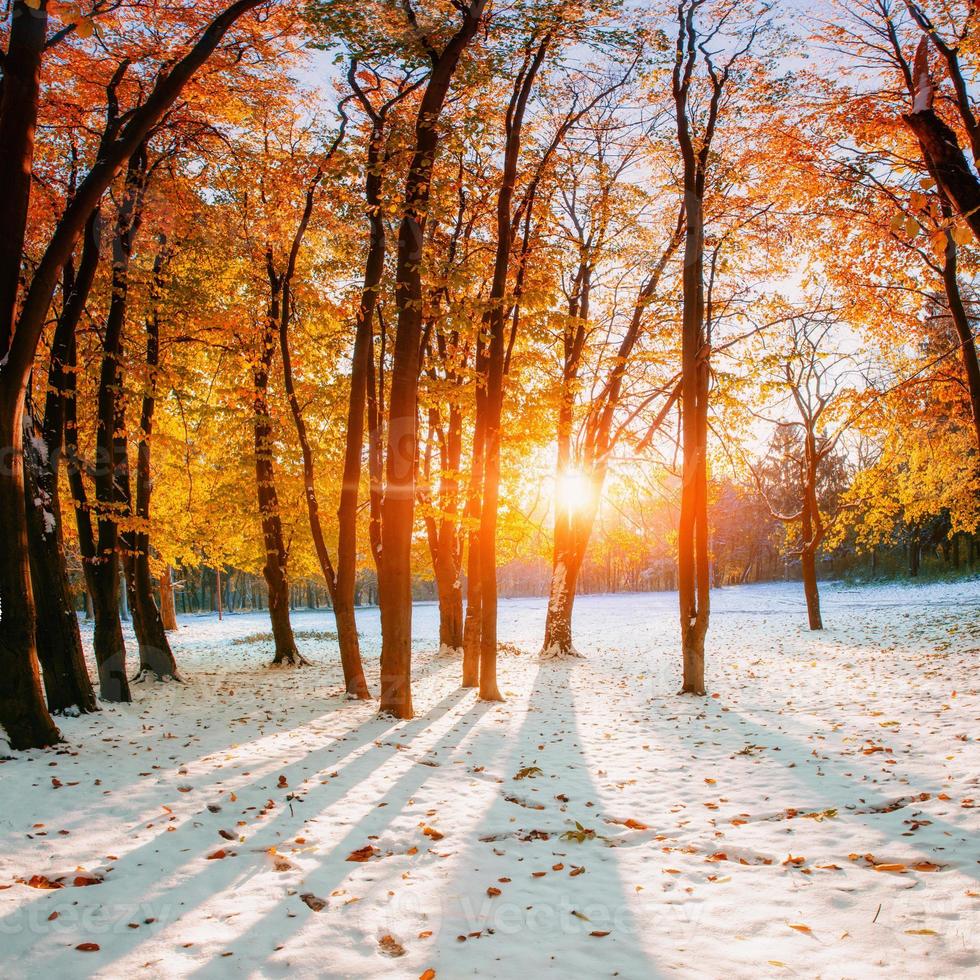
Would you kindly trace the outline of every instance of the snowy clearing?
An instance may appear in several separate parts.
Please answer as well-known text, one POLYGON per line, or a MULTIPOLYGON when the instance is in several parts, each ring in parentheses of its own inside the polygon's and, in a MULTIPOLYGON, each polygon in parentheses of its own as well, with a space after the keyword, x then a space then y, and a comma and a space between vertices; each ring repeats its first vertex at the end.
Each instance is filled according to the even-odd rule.
MULTIPOLYGON (((966 976, 979 970, 980 853, 977 658, 980 641, 980 582, 914 587, 825 587, 825 632, 809 634, 799 584, 748 586, 715 592, 707 651, 709 699, 678 698, 676 596, 665 594, 584 597, 576 603, 576 644, 585 660, 539 662, 546 599, 504 601, 500 611, 502 705, 483 704, 459 688, 459 660, 437 653, 437 608, 416 606, 415 720, 397 723, 376 718, 376 705, 344 702, 330 613, 296 613, 293 627, 312 668, 273 671, 264 614, 182 619, 174 647, 186 684, 135 685, 135 704, 61 722, 68 744, 57 750, 25 752, 0 764, 0 930, 4 977, 52 976, 337 977, 555 977, 966 976)), ((368 679, 377 692, 379 629, 377 610, 360 610, 368 679)))

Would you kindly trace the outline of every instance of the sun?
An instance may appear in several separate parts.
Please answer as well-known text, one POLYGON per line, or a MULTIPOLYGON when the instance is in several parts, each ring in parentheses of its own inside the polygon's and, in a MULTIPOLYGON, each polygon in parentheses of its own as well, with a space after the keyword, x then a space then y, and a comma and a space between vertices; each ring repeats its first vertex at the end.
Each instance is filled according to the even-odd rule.
POLYGON ((556 486, 556 502, 560 508, 573 513, 586 510, 592 504, 594 493, 593 483, 587 474, 577 469, 571 469, 559 475, 556 486))

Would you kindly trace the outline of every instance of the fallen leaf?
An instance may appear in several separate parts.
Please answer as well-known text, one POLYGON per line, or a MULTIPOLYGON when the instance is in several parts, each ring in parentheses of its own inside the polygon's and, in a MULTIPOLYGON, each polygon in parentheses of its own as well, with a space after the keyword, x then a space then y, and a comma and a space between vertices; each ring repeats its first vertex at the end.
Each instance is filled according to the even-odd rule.
POLYGON ((76 950, 86 952, 92 952, 101 950, 99 944, 91 942, 85 942, 78 944, 75 948, 76 950))
POLYGON ((378 940, 381 954, 391 957, 399 957, 405 955, 406 950, 392 935, 385 935, 378 940))
POLYGON ((305 893, 300 895, 300 899, 314 912, 319 912, 326 908, 328 903, 325 899, 319 897, 312 893, 305 893))
POLYGON ((351 862, 365 862, 369 860, 378 853, 378 849, 370 844, 359 849, 352 851, 345 860, 351 862))

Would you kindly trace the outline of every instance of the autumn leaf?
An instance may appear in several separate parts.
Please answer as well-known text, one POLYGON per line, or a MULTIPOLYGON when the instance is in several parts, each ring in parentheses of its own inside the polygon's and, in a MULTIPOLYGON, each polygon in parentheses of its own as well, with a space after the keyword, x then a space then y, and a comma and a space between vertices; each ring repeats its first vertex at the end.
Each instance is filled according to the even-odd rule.
POLYGON ((326 908, 328 904, 326 900, 317 896, 312 893, 305 893, 300 895, 300 899, 314 912, 319 912, 326 908))
POLYGON ((65 886, 61 882, 53 881, 46 876, 42 875, 34 875, 25 883, 30 887, 41 889, 59 889, 65 886))
POLYGON ((378 942, 381 954, 391 957, 399 957, 405 955, 406 951, 403 945, 390 935, 385 935, 380 938, 378 942))
POLYGON ((89 952, 99 951, 101 947, 97 943, 91 942, 84 942, 79 944, 74 948, 78 951, 89 952))
POLYGON ((427 969, 420 975, 419 980, 435 980, 436 976, 436 971, 431 968, 427 969))
POLYGON ((359 849, 352 851, 345 860, 349 862, 366 862, 379 853, 378 848, 369 844, 359 849))
POLYGON ((802 933, 807 934, 812 934, 812 929, 808 925, 802 924, 793 924, 788 924, 790 928, 802 933))

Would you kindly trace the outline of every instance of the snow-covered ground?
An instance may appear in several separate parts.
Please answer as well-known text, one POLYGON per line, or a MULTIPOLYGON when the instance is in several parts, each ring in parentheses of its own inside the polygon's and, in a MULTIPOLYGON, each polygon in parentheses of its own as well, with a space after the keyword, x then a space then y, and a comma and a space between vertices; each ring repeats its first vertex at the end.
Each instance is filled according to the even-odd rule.
MULTIPOLYGON (((715 593, 708 647, 708 699, 680 698, 674 595, 583 597, 576 604, 576 641, 586 660, 539 664, 545 600, 506 600, 501 607, 501 684, 507 703, 486 705, 458 687, 459 661, 437 655, 437 611, 431 604, 416 607, 415 720, 398 723, 376 718, 376 705, 343 702, 330 613, 297 613, 293 621, 312 668, 271 671, 267 621, 262 614, 183 619, 174 643, 186 683, 136 685, 134 704, 63 722, 64 748, 20 754, 0 764, 0 974, 4 977, 151 976, 238 977, 765 977, 976 976, 980 966, 980 754, 977 749, 980 582, 918 587, 824 588, 824 633, 807 632, 799 584, 736 587, 715 593)), ((376 609, 359 613, 369 678, 376 690, 379 629, 376 609)))

